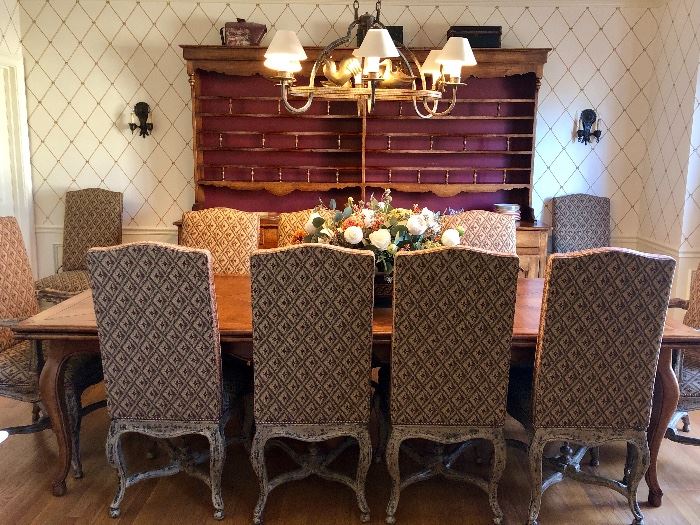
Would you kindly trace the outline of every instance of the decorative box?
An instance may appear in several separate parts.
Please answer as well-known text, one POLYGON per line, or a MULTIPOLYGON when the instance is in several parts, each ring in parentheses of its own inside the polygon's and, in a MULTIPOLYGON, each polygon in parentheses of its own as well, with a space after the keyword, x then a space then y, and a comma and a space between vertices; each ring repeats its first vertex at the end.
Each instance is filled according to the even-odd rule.
POLYGON ((502 26, 451 26, 447 33, 448 38, 453 36, 460 37, 467 37, 472 48, 501 48, 501 40, 502 26))
POLYGON ((220 29, 220 33, 222 45, 237 47, 255 46, 259 44, 267 31, 266 25, 252 22, 246 22, 245 19, 238 18, 236 22, 227 22, 224 27, 220 29))

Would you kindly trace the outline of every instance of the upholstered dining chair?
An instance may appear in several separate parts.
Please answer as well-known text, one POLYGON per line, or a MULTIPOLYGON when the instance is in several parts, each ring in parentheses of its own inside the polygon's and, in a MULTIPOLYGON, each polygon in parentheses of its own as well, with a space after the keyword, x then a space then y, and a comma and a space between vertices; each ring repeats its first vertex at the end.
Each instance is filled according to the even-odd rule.
POLYGON ((172 475, 182 470, 210 485, 215 519, 223 519, 224 508, 221 492, 221 477, 225 454, 224 427, 229 417, 230 408, 241 387, 223 375, 211 253, 207 251, 157 243, 135 243, 118 247, 94 249, 88 253, 88 258, 105 380, 110 425, 106 448, 109 462, 117 471, 119 479, 118 489, 110 508, 111 517, 119 516, 121 503, 127 488, 144 479, 172 475), (165 440, 189 434, 200 434, 208 439, 210 447, 208 476, 193 466, 207 457, 192 458, 170 445, 171 463, 163 468, 129 475, 122 451, 122 436, 130 431, 165 440))
POLYGON ((215 274, 250 274, 250 255, 258 248, 260 224, 259 214, 241 211, 229 208, 209 208, 201 210, 183 213, 181 242, 183 246, 208 250, 212 253, 215 274))
POLYGON ((563 253, 610 246, 610 199, 587 194, 573 194, 552 198, 552 245, 554 253, 563 253))
MULTIPOLYGON (((295 236, 299 230, 303 231, 309 217, 316 210, 312 209, 307 209, 294 212, 283 212, 279 214, 278 225, 278 248, 295 244, 295 236)), ((334 213, 329 210, 322 210, 319 212, 326 221, 331 221, 334 213)))
POLYGON ((122 193, 96 188, 66 192, 63 243, 63 253, 61 271, 37 281, 36 287, 39 292, 39 299, 53 303, 57 303, 90 287, 86 263, 86 255, 89 248, 118 245, 122 242, 122 223, 123 197, 122 193))
POLYGON ((460 246, 396 254, 394 271, 394 326, 391 357, 390 434, 387 450, 387 462, 392 479, 392 489, 387 511, 387 523, 394 523, 401 490, 414 483, 441 474, 449 479, 473 483, 488 494, 495 523, 500 523, 503 515, 497 500, 497 488, 506 460, 504 430, 512 332, 519 265, 517 256, 493 253, 460 246), (487 480, 463 473, 454 468, 455 461, 477 439, 491 441, 494 451, 491 475, 487 480), (440 443, 437 454, 427 461, 402 445, 405 440, 418 438, 440 443), (399 466, 399 454, 402 449, 426 468, 402 478, 399 466), (446 444, 460 444, 455 450, 446 453, 446 444))
MULTIPOLYGON (((22 434, 40 431, 50 427, 50 421, 42 407, 39 385, 39 377, 43 364, 43 355, 38 342, 20 341, 14 338, 11 327, 22 320, 36 314, 39 310, 31 268, 28 260, 19 226, 14 217, 0 217, 0 396, 33 404, 32 424, 2 429, 11 434, 22 434)), ((82 477, 79 440, 81 417, 94 409, 104 406, 104 402, 81 408, 81 394, 88 387, 103 380, 99 356, 77 355, 68 360, 65 375, 65 391, 72 443, 72 467, 75 478, 82 477)))
POLYGON ((650 419, 654 382, 675 263, 671 257, 647 254, 619 248, 602 248, 580 252, 552 255, 548 260, 535 362, 534 376, 526 373, 512 375, 507 410, 530 431, 529 462, 532 483, 528 523, 537 523, 543 491, 566 477, 611 488, 627 498, 636 525, 643 524, 643 516, 637 500, 637 487, 650 462, 646 431, 650 419), (611 441, 627 441, 627 459, 623 480, 617 481, 579 470, 579 465, 588 447, 598 446, 611 441), (566 444, 560 457, 546 459, 546 465, 554 471, 543 480, 543 448, 552 440, 581 445, 576 451, 566 444))
MULTIPOLYGON (((679 420, 683 423, 682 432, 687 433, 691 431, 688 412, 700 409, 700 357, 692 353, 681 350, 675 350, 673 357, 673 363, 680 390, 680 396, 677 408, 670 422, 665 436, 673 441, 680 443, 700 446, 700 438, 679 434, 677 427, 679 420)), ((687 310, 682 323, 697 330, 700 329, 700 270, 700 265, 692 274, 689 299, 685 300, 674 298, 669 303, 669 308, 679 308, 687 310)))
POLYGON ((463 227, 465 233, 461 238, 461 245, 495 252, 512 254, 516 254, 516 226, 514 218, 508 215, 482 210, 471 210, 456 214, 444 216, 442 220, 443 229, 463 227))
POLYGON ((370 378, 372 343, 373 288, 375 260, 371 252, 317 244, 306 244, 256 252, 251 258, 252 283, 254 381, 254 411, 256 430, 251 453, 252 463, 260 483, 260 494, 254 513, 254 523, 261 523, 269 492, 283 483, 303 479, 312 474, 344 484, 355 492, 363 523, 370 520, 365 494, 365 480, 371 457, 371 446, 368 428, 370 411, 370 378), (265 462, 266 446, 282 448, 300 467, 270 480, 265 462), (328 466, 354 441, 359 443, 359 460, 355 479, 331 470, 328 466), (291 438, 311 443, 309 453, 303 455, 276 438, 291 438), (320 453, 316 442, 346 436, 340 445, 327 454, 320 453))

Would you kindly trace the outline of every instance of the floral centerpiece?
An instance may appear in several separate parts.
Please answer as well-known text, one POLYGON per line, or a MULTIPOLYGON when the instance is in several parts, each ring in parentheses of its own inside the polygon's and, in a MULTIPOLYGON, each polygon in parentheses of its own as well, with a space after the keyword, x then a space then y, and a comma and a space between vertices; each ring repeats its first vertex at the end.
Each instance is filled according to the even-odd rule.
POLYGON ((331 200, 327 207, 322 203, 317 206, 311 214, 303 230, 299 230, 295 235, 295 242, 325 243, 359 249, 372 250, 375 254, 378 275, 390 284, 394 261, 394 255, 400 251, 415 251, 440 246, 457 246, 464 232, 457 229, 442 230, 439 212, 435 212, 415 204, 412 209, 393 207, 390 190, 386 189, 379 201, 372 196, 368 202, 356 202, 350 197, 342 209, 337 209, 335 201, 331 200))

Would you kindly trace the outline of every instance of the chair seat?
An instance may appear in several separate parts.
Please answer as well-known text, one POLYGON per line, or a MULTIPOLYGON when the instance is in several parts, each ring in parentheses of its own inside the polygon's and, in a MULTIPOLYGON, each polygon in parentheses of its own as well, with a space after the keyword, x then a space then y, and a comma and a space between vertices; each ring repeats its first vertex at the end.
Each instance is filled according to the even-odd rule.
POLYGON ((90 288, 90 283, 88 271, 83 270, 75 270, 62 272, 43 278, 37 281, 35 285, 36 289, 42 292, 61 292, 69 295, 79 293, 90 288))
MULTIPOLYGON (((40 400, 38 365, 36 353, 31 341, 22 341, 0 352, 0 396, 7 397, 17 400, 32 403, 40 400)), ((69 393, 75 392, 80 393, 91 385, 99 383, 102 379, 102 371, 100 355, 85 354, 72 357, 66 365, 65 380, 65 385, 69 393)))
POLYGON ((525 427, 529 429, 532 425, 532 402, 533 380, 533 368, 525 366, 518 366, 516 367, 511 367, 509 381, 507 399, 507 412, 510 415, 525 427))

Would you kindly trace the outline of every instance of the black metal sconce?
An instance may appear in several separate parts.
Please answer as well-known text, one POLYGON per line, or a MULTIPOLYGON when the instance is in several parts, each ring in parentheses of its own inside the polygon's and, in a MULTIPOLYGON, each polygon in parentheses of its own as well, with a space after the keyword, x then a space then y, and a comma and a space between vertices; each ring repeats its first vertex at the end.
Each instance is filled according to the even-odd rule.
POLYGON ((578 142, 585 144, 588 144, 592 142, 592 137, 596 138, 596 143, 599 143, 602 132, 599 125, 600 119, 598 119, 596 112, 591 109, 584 109, 581 113, 578 123, 577 138, 578 142))
POLYGON ((129 123, 129 127, 132 133, 132 135, 137 128, 139 129, 139 135, 144 138, 149 135, 153 128, 152 122, 148 122, 149 116, 151 112, 149 105, 144 102, 139 102, 135 105, 131 115, 131 122, 129 123), (137 124, 134 120, 134 116, 139 120, 137 124))

